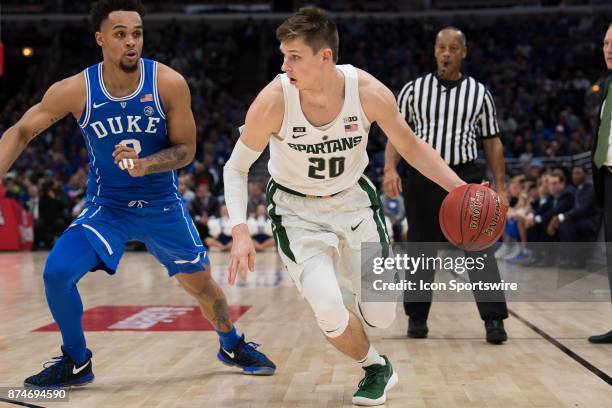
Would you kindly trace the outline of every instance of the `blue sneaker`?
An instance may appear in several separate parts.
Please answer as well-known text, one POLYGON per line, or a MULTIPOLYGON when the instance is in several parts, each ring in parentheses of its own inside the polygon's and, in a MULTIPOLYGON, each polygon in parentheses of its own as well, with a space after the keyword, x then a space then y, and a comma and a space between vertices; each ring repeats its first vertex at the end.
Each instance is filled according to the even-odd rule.
POLYGON ((33 388, 55 388, 77 386, 82 386, 91 383, 95 379, 92 369, 92 354, 90 350, 87 350, 87 361, 80 365, 75 363, 62 346, 62 356, 52 358, 52 360, 44 364, 44 369, 39 373, 27 378, 24 382, 24 387, 33 388))
POLYGON ((512 264, 520 264, 531 256, 531 251, 524 249, 523 249, 516 255, 508 259, 504 259, 509 263, 512 264))
POLYGON ((251 342, 246 343, 244 340, 244 333, 240 338, 240 339, 236 347, 233 351, 226 350, 221 346, 217 355, 218 360, 224 364, 230 366, 236 366, 242 368, 244 374, 255 375, 269 376, 274 374, 276 368, 275 364, 271 361, 262 353, 256 350, 261 345, 251 342))

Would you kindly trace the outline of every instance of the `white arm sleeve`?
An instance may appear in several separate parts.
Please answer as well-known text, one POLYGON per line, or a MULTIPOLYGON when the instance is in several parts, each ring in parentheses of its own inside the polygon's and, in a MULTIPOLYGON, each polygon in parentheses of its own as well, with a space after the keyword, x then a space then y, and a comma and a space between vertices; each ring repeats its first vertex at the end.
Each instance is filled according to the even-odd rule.
POLYGON ((251 166, 262 153, 251 149, 238 139, 230 158, 225 164, 224 169, 224 192, 226 205, 229 213, 232 228, 239 224, 246 223, 246 217, 248 197, 248 173, 251 166))

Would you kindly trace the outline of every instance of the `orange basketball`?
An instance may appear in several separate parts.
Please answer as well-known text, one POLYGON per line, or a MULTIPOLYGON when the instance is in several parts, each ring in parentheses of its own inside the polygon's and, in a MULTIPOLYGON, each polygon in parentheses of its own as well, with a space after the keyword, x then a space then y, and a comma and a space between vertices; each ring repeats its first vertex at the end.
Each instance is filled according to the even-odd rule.
POLYGON ((503 233, 506 219, 507 207, 501 203, 500 198, 495 191, 484 185, 478 184, 466 184, 450 192, 444 199, 439 212, 439 220, 441 229, 448 241, 459 248, 469 251, 477 251, 482 250, 494 244, 503 233))

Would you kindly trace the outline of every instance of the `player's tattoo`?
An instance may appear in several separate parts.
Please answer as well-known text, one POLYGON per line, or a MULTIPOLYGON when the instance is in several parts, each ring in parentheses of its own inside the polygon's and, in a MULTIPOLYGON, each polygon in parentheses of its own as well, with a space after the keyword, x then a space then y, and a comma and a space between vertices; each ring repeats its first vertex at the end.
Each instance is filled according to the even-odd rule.
POLYGON ((154 173, 165 172, 182 167, 186 165, 185 160, 188 157, 187 146, 182 144, 178 145, 175 145, 160 151, 145 158, 147 165, 147 174, 154 173))
POLYGON ((213 303, 213 321, 217 327, 217 328, 225 330, 231 330, 232 324, 229 317, 228 308, 227 304, 224 299, 215 299, 213 303))

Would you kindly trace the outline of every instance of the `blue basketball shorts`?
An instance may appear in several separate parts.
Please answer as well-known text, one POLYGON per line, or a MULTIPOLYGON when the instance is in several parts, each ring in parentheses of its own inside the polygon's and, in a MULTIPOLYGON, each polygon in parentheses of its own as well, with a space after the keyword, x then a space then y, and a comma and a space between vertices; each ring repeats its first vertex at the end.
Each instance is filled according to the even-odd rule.
POLYGON ((170 276, 180 273, 192 273, 205 270, 210 264, 206 249, 203 244, 188 212, 182 202, 177 201, 164 207, 120 208, 88 203, 79 216, 71 224, 68 229, 80 226, 83 230, 89 242, 102 260, 104 265, 98 266, 111 274, 115 273, 123 253, 126 242, 134 240, 143 242, 148 250, 167 270, 170 276))

